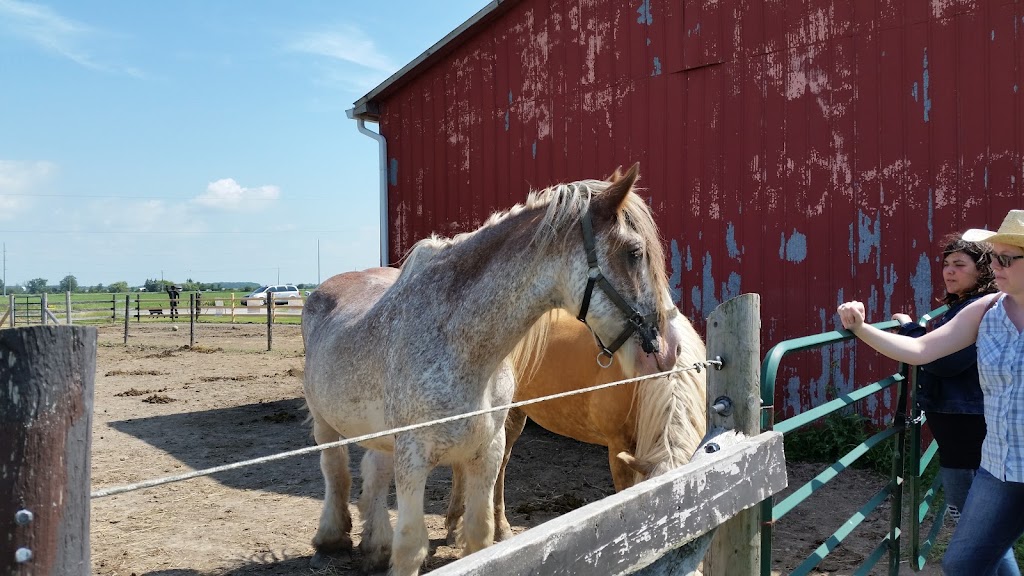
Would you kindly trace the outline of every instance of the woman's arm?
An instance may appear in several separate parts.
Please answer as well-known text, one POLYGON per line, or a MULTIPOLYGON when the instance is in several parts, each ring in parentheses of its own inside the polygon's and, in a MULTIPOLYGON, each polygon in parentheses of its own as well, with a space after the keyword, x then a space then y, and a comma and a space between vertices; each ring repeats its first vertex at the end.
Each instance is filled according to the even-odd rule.
POLYGON ((914 365, 922 365, 958 351, 975 342, 982 317, 995 295, 989 297, 981 298, 967 306, 945 325, 919 338, 915 338, 884 332, 865 323, 865 310, 863 304, 857 301, 847 302, 839 306, 838 310, 843 326, 880 353, 896 360, 914 365))

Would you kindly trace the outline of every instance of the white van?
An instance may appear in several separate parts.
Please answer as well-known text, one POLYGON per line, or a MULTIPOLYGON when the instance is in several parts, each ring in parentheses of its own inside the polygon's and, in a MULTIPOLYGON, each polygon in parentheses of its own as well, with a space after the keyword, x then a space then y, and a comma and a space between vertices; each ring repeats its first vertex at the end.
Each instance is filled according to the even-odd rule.
POLYGON ((265 304, 269 293, 274 295, 274 304, 279 306, 289 304, 289 298, 302 298, 299 289, 294 285, 268 285, 260 287, 243 297, 240 302, 242 306, 248 306, 250 305, 261 306, 265 304))

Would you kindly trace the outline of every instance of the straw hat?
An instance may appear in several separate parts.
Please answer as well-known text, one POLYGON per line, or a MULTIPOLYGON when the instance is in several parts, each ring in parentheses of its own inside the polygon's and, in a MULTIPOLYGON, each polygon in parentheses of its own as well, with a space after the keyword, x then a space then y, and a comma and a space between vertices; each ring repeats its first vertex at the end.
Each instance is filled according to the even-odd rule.
POLYGON ((1024 247, 1024 210, 1010 210, 997 231, 993 232, 988 230, 980 229, 969 229, 962 236, 963 240, 970 241, 979 241, 994 242, 1024 247))

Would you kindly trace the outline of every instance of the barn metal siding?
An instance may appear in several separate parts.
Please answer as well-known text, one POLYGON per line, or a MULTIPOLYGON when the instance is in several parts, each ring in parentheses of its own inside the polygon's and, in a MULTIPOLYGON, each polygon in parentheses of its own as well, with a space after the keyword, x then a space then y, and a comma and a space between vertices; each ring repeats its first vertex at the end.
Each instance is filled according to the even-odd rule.
MULTIPOLYGON (((934 307, 941 287, 938 244, 946 233, 972 227, 997 227, 1008 208, 1021 208, 1024 3, 1018 0, 704 0, 567 1, 506 0, 502 15, 464 31, 448 56, 410 71, 378 103, 381 132, 388 140, 391 259, 397 262, 416 240, 433 233, 449 235, 477 228, 490 212, 523 200, 528 190, 567 180, 606 176, 617 166, 641 161, 641 179, 668 247, 671 280, 678 305, 699 325, 719 303, 746 291, 762 294, 762 350, 782 340, 836 328, 835 306, 848 298, 866 301, 871 321, 884 321, 895 311, 922 313, 934 307)), ((783 418, 894 369, 895 364, 846 343, 784 363, 776 410, 783 418)), ((891 411, 894 397, 870 402, 864 412, 879 422, 891 411)))

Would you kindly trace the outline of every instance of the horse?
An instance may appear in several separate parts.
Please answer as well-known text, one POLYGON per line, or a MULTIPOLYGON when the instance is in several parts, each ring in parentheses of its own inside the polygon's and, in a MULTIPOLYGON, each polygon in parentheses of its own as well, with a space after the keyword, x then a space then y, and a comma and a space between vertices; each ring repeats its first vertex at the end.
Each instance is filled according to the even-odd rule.
MULTIPOLYGON (((686 317, 674 307, 669 312, 670 327, 679 343, 675 367, 691 369, 661 377, 541 402, 511 409, 506 420, 506 448, 495 488, 493 509, 496 541, 512 537, 512 531, 504 510, 504 478, 512 447, 523 431, 527 416, 549 431, 584 442, 608 447, 609 466, 616 492, 689 462, 706 432, 706 372, 693 368, 707 358, 703 340, 686 317)), ((513 401, 522 401, 659 372, 660 368, 641 359, 630 368, 628 347, 618 361, 605 368, 596 361, 594 339, 587 329, 574 318, 556 312, 553 316, 541 318, 540 322, 549 322, 546 347, 533 358, 521 358, 514 365, 518 382, 513 401)), ((446 522, 449 544, 460 543, 464 477, 461 469, 455 468, 446 522)))
MULTIPOLYGON (((640 171, 635 164, 623 175, 618 169, 609 180, 584 180, 532 192, 524 203, 492 216, 477 230, 457 236, 443 246, 426 241, 431 255, 415 267, 403 268, 392 285, 374 271, 343 273, 328 280, 308 299, 302 315, 302 334, 306 351, 304 393, 316 443, 322 444, 507 404, 513 397, 515 378, 509 357, 542 315, 556 308, 577 309, 600 341, 613 341, 606 354, 637 335, 643 349, 664 366, 674 366, 677 346, 670 331, 660 335, 668 290, 660 237, 647 204, 632 189, 640 171)), ((494 543, 493 494, 505 447, 505 409, 363 440, 362 489, 358 505, 364 523, 360 545, 367 572, 388 566, 390 575, 417 575, 429 549, 423 514, 425 484, 429 470, 440 465, 459 467, 465 478, 464 553, 472 553, 494 543), (387 511, 387 497, 392 477, 397 487, 397 527, 392 528, 387 511)), ((323 449, 320 460, 325 483, 325 500, 314 542, 313 565, 322 564, 329 552, 352 549, 347 447, 323 449)))

